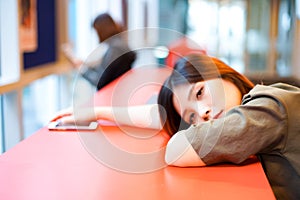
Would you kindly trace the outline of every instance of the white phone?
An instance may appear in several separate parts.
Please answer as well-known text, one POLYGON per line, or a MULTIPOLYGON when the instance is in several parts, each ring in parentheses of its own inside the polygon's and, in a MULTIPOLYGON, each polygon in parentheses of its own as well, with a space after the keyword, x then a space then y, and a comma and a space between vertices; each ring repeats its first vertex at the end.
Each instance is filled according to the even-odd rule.
POLYGON ((79 123, 73 124, 75 123, 69 124, 65 124, 59 121, 53 121, 55 122, 50 122, 48 125, 48 129, 51 130, 63 130, 61 131, 68 130, 95 130, 98 126, 98 122, 89 122, 79 123))

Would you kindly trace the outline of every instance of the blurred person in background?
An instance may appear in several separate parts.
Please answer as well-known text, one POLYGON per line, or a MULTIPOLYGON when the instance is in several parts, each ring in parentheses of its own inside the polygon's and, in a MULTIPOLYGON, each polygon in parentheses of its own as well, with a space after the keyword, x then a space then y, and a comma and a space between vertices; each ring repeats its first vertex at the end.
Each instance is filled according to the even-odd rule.
POLYGON ((64 44, 62 48, 66 56, 71 62, 76 69, 78 69, 80 74, 84 78, 99 90, 132 68, 132 64, 133 64, 136 58, 136 53, 129 48, 127 41, 122 38, 122 29, 113 19, 109 14, 103 13, 96 17, 93 23, 93 27, 97 33, 98 38, 101 45, 96 49, 97 53, 95 54, 97 57, 96 62, 83 61, 75 56, 73 52, 70 44, 64 44))

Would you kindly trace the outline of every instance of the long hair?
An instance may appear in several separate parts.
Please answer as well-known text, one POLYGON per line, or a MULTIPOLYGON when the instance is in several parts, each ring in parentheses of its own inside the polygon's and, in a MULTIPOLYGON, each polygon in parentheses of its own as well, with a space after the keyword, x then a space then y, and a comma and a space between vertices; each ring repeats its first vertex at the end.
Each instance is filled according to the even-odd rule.
POLYGON ((172 73, 169 77, 164 83, 159 93, 158 97, 159 111, 161 123, 163 124, 163 129, 171 136, 180 130, 187 129, 190 125, 184 121, 175 109, 173 103, 173 87, 180 84, 189 83, 191 84, 216 78, 221 78, 229 81, 236 85, 243 96, 249 92, 254 86, 252 82, 247 78, 243 75, 239 73, 229 66, 220 60, 216 58, 201 54, 192 54, 178 60, 175 65, 172 73))
POLYGON ((104 13, 99 15, 94 19, 93 26, 97 33, 98 37, 100 41, 98 42, 102 42, 115 35, 121 32, 121 30, 119 26, 118 25, 108 13, 104 13))

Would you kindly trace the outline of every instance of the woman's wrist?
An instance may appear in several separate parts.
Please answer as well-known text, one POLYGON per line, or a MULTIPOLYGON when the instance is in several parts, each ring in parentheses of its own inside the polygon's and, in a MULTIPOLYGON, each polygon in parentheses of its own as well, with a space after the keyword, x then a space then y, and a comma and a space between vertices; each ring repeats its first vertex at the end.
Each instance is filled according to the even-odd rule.
POLYGON ((97 120, 103 119, 104 120, 112 120, 111 107, 102 106, 98 106, 100 107, 96 107, 94 110, 95 114, 97 120))

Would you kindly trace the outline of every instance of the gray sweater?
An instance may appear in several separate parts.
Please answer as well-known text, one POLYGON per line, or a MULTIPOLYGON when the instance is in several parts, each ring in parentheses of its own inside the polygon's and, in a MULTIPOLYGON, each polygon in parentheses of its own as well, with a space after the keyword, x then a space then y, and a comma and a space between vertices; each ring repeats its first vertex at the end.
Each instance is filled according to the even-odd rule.
POLYGON ((269 86, 257 85, 244 97, 241 105, 230 110, 223 118, 206 122, 196 126, 192 126, 184 132, 188 140, 203 162, 208 165, 224 162, 231 162, 239 164, 244 161, 252 155, 257 155, 263 166, 271 186, 277 199, 300 199, 300 99, 300 89, 296 87, 281 83, 269 86))

